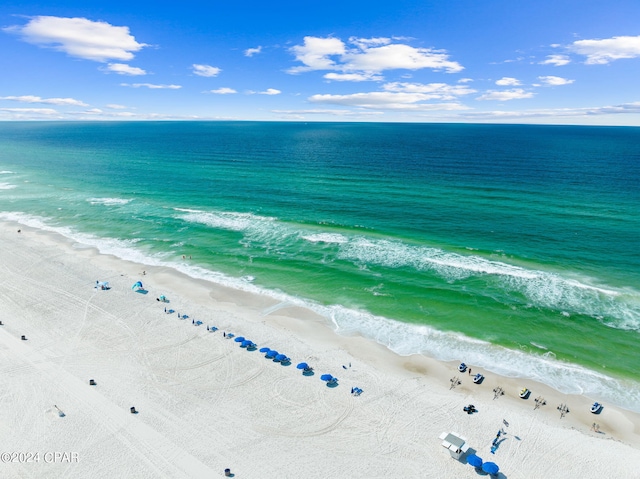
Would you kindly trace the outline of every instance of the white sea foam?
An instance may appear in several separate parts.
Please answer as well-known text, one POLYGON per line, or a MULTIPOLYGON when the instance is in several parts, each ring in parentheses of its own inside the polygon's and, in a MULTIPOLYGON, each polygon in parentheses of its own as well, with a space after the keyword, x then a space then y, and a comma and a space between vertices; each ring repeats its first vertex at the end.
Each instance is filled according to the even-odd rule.
POLYGON ((207 212, 198 210, 175 208, 175 210, 186 213, 178 216, 185 221, 203 224, 214 228, 235 231, 242 231, 262 229, 274 222, 275 218, 266 217, 255 215, 251 213, 225 212, 207 212))
POLYGON ((0 183, 0 190, 6 190, 15 189, 17 186, 18 185, 7 183, 0 183))
POLYGON ((132 199, 112 198, 89 198, 85 201, 87 201, 93 205, 100 204, 108 206, 117 205, 123 205, 127 204, 132 201, 132 199))
POLYGON ((2 170, 1 172, 0 170, 0 174, 14 174, 14 172, 12 171, 6 170, 2 170))
POLYGON ((170 267, 195 278, 208 280, 221 285, 274 298, 279 302, 307 308, 326 318, 340 335, 361 335, 385 346, 400 355, 424 354, 440 360, 468 362, 500 375, 533 379, 568 394, 582 394, 592 398, 609 402, 640 413, 640 383, 618 380, 603 374, 575 365, 556 360, 552 352, 548 351, 542 356, 532 354, 528 351, 512 350, 483 341, 470 338, 458 333, 442 332, 426 326, 404 323, 337 305, 325 306, 280 292, 259 287, 243 278, 235 278, 190 264, 169 261, 161 255, 149 255, 135 249, 135 241, 125 241, 109 238, 101 238, 75 232, 71 228, 50 226, 45 218, 16 212, 0 212, 0 220, 15 221, 32 227, 55 232, 98 249, 101 253, 108 254, 143 264, 170 267))
POLYGON ((347 237, 341 234, 335 233, 315 233, 317 234, 302 235, 301 238, 312 243, 324 243, 343 244, 349 241, 347 237))
POLYGON ((565 278, 556 273, 551 272, 531 270, 474 255, 464 255, 448 252, 435 248, 408 245, 403 243, 385 240, 373 240, 366 238, 355 238, 340 246, 338 258, 351 261, 358 265, 376 265, 391 268, 410 268, 420 271, 428 271, 450 282, 463 280, 472 277, 481 278, 500 287, 507 293, 517 293, 522 295, 535 306, 559 310, 569 314, 574 313, 597 317, 613 318, 606 325, 622 329, 640 330, 640 308, 637 301, 629 301, 629 296, 637 297, 637 293, 623 293, 610 288, 604 288, 582 283, 571 278, 565 278))

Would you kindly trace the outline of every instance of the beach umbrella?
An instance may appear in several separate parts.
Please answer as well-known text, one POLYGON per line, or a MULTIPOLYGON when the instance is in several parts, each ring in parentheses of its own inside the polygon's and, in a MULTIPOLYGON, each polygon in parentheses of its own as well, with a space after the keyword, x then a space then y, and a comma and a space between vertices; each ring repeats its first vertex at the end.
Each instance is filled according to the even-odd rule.
POLYGON ((296 366, 298 370, 299 369, 308 369, 309 367, 307 363, 305 362, 301 362, 303 363, 300 363, 296 366))
POLYGON ((273 358, 277 355, 280 354, 275 350, 270 350, 266 353, 265 357, 269 358, 273 358))
POLYGON ((277 354, 275 357, 275 359, 279 361, 283 361, 283 360, 287 359, 287 356, 284 354, 277 354))
POLYGON ((482 466, 482 470, 487 473, 493 475, 497 474, 499 470, 499 468, 495 463, 491 462, 485 462, 482 466))
POLYGON ((319 378, 324 381, 329 381, 333 379, 333 376, 330 374, 324 374, 319 378))
POLYGON ((260 349, 259 352, 264 353, 266 353, 270 351, 270 348, 266 347, 264 347, 260 349))
POLYGON ((241 347, 247 347, 251 344, 253 343, 249 340, 244 340, 243 342, 242 340, 241 347))
POLYGON ((467 463, 472 466, 478 468, 482 466, 483 464, 483 460, 478 456, 474 454, 467 456, 467 463))
POLYGON ((245 338, 241 336, 234 338, 235 343, 236 342, 241 342, 245 341, 245 338))

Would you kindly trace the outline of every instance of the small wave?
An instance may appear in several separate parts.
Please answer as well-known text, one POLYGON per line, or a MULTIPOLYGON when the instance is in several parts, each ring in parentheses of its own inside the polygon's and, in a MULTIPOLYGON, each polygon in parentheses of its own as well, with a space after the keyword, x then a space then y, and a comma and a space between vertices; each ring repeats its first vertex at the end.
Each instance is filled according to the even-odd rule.
POLYGON ((6 183, 0 183, 0 190, 8 190, 17 188, 17 185, 6 183))
POLYGON ((113 198, 89 198, 85 201, 87 201, 93 205, 100 204, 108 206, 117 205, 123 205, 127 204, 132 201, 131 199, 113 198))
POLYGON ((252 213, 224 212, 207 212, 198 210, 175 208, 175 210, 187 213, 179 217, 184 221, 203 224, 215 228, 236 231, 244 231, 261 228, 267 223, 270 224, 276 219, 274 218, 259 216, 252 213))
POLYGON ((12 171, 6 170, 2 170, 1 172, 0 170, 0 174, 14 174, 14 172, 12 171))
POLYGON ((349 241, 347 237, 341 234, 335 233, 319 233, 303 236, 300 237, 307 241, 314 243, 328 243, 341 244, 346 243, 349 241))
POLYGON ((530 342, 531 345, 539 349, 546 350, 544 351, 548 350, 548 348, 542 345, 538 344, 534 342, 530 342))
POLYGON ((464 280, 468 278, 480 278, 500 288, 508 294, 516 293, 524 296, 533 306, 558 310, 565 314, 581 314, 596 318, 602 317, 610 319, 605 323, 611 327, 622 329, 640 330, 640 307, 637 300, 638 293, 617 291, 613 289, 589 285, 551 272, 531 270, 474 255, 463 255, 444 251, 436 248, 408 245, 403 243, 386 240, 376 240, 360 237, 341 245, 338 257, 352 262, 360 267, 364 265, 374 265, 392 268, 412 268, 418 271, 428 271, 450 282, 464 280))

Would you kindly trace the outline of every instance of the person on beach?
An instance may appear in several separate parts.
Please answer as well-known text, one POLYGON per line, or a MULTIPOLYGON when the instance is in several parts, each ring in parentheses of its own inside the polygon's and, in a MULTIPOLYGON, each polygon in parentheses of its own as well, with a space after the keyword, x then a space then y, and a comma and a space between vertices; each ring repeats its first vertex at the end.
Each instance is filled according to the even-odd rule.
POLYGON ((468 374, 471 375, 471 368, 468 369, 468 374))

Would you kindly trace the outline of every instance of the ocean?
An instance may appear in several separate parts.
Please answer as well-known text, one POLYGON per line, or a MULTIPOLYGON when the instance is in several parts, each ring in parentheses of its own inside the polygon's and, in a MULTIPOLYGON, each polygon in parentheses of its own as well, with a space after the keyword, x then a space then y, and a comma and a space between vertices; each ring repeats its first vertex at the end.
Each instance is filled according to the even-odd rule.
POLYGON ((507 376, 535 379, 566 393, 577 393, 640 411, 640 128, 622 127, 438 124, 227 122, 115 122, 111 123, 5 122, 0 123, 0 220, 11 220, 59 233, 110 254, 149 265, 167 265, 189 275, 303 305, 323 315, 341 335, 364 335, 403 355, 421 353, 438 359, 463 361, 507 376))

